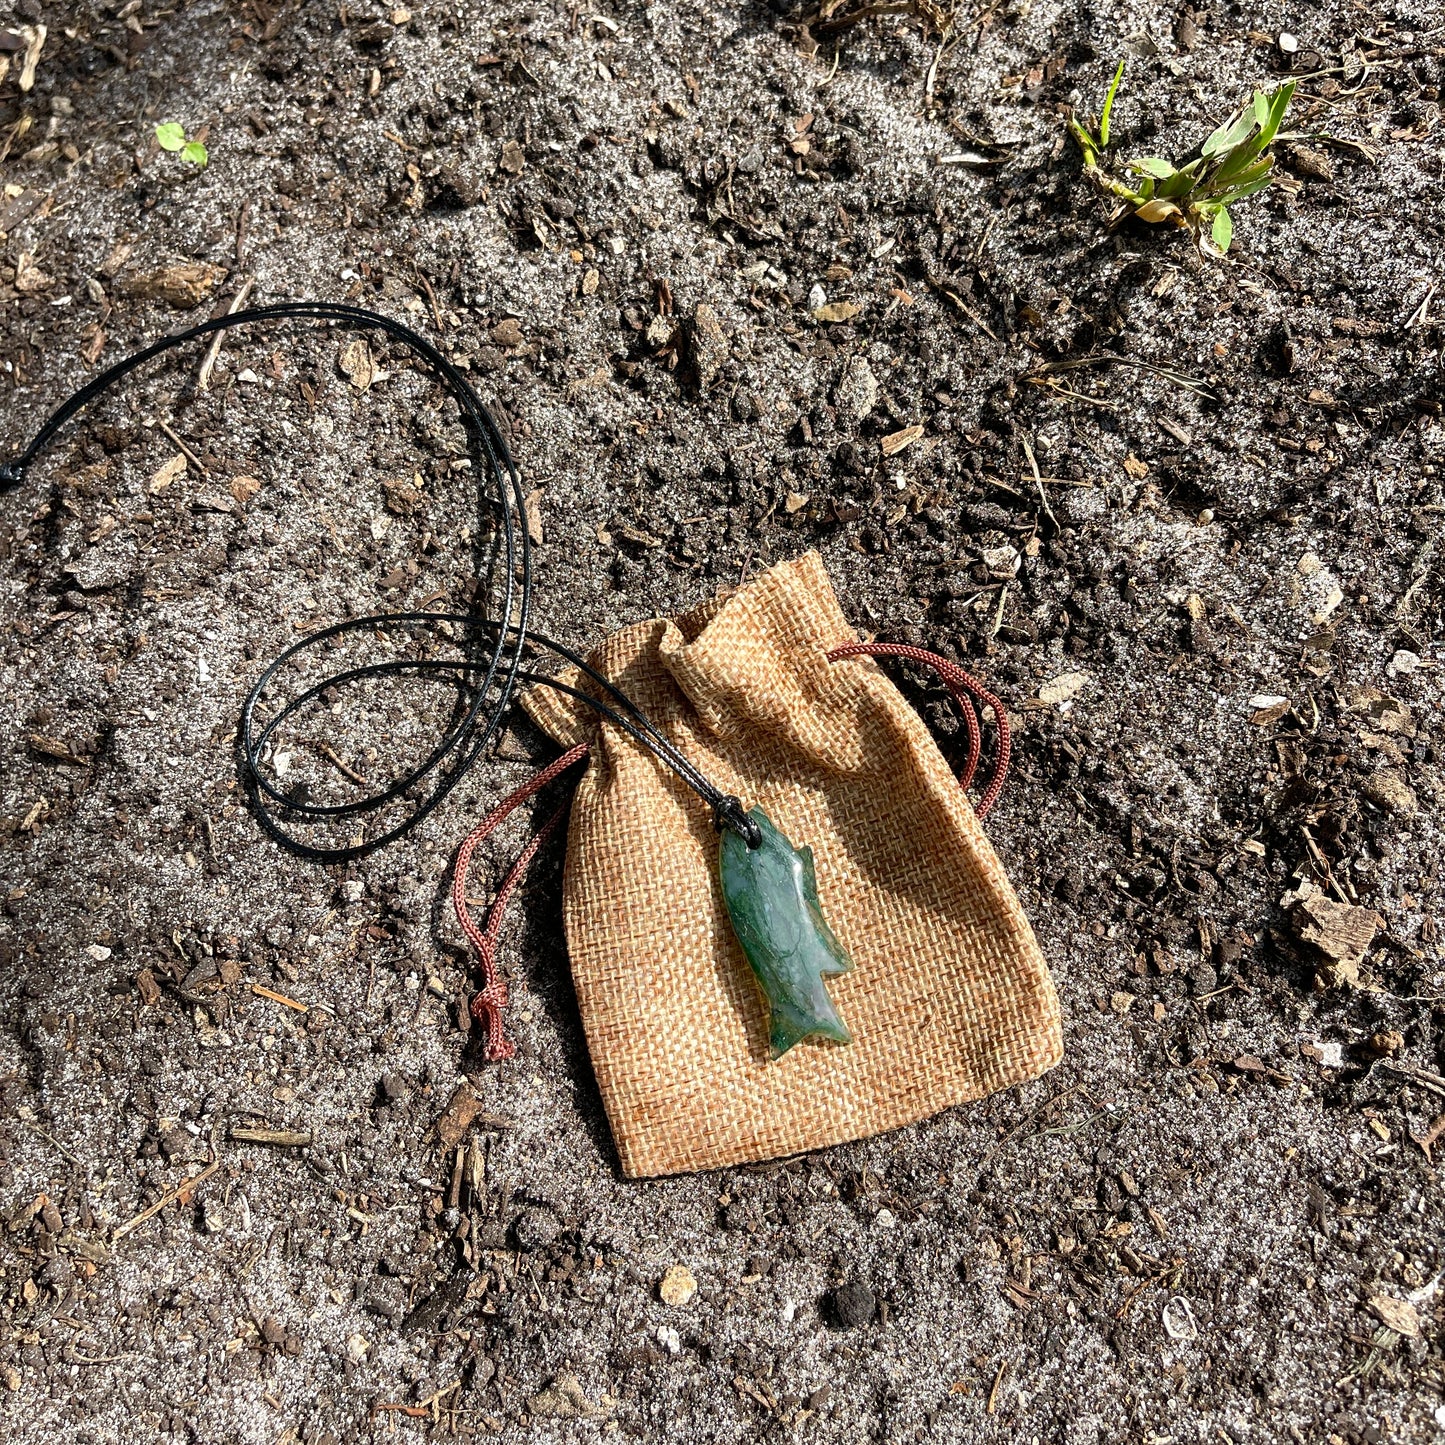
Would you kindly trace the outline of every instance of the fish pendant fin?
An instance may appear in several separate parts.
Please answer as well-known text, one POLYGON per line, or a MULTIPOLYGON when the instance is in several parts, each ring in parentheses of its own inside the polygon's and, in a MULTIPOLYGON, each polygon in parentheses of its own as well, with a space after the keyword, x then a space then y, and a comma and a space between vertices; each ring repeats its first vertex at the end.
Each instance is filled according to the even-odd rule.
POLYGON ((834 951, 832 956, 820 965, 819 971, 824 977, 841 975, 852 970, 853 966, 851 960, 836 939, 823 916, 818 893, 814 853, 810 845, 803 845, 795 850, 803 869, 803 891, 805 899, 814 911, 814 923, 819 932, 828 940, 834 951))
POLYGON ((824 1011, 813 1013, 801 1013, 774 1006, 771 1012, 770 1029, 770 1053, 773 1060, 778 1060, 798 1043, 807 1038, 818 1037, 840 1044, 852 1043, 852 1035, 830 1002, 824 1011))
POLYGON ((803 868, 805 893, 810 902, 817 908, 819 905, 814 854, 810 845, 804 845, 796 849, 797 855, 801 860, 803 868))

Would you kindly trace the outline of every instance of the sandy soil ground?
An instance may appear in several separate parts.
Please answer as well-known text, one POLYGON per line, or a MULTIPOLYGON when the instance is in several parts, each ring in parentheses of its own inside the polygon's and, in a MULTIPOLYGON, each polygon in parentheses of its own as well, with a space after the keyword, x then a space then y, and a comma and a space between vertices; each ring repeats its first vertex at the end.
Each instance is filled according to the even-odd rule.
MULTIPOLYGON (((1013 781, 988 828, 1036 926, 1066 1009, 1066 1059, 1048 1078, 894 1135, 760 1168, 641 1184, 620 1179, 591 1075, 557 920, 560 845, 547 849, 507 935, 521 1058, 486 1068, 456 1006, 472 975, 442 898, 457 838, 548 749, 525 725, 412 836, 353 865, 322 868, 268 842, 238 794, 233 740, 240 703, 263 664, 310 626, 391 606, 465 597, 473 513, 462 444, 433 380, 373 339, 368 389, 340 371, 345 335, 311 324, 233 332, 200 391, 201 348, 160 361, 106 398, 0 501, 0 1091, 0 1435, 11 1441, 194 1440, 262 1445, 401 1438, 972 1441, 1431 1441, 1445 1428, 1438 1302, 1443 1208, 1433 1151, 1445 1109, 1445 970, 1438 942, 1442 453, 1443 14, 1408 0, 1195 10, 1012 0, 957 15, 945 49, 931 9, 835 26, 763 4, 642 3, 52 5, 0 5, 13 54, 0 90, 0 398, 10 447, 99 366, 234 299, 351 298, 436 336, 502 416, 536 504, 539 628, 581 648, 620 623, 681 609, 777 559, 818 547, 857 626, 962 658, 1004 694, 1017 729, 1013 781), (1094 111, 1120 54, 1130 59, 1113 123, 1124 153, 1182 157, 1256 87, 1299 77, 1276 184, 1239 205, 1228 259, 1207 259, 1175 228, 1108 224, 1063 127, 1066 105, 1094 111), (463 1085, 481 1097, 455 1185, 445 1111, 463 1085), (163 121, 207 146, 204 170, 155 143, 163 121), (658 1283, 681 1263, 698 1285, 687 1304, 665 1304, 658 1283), (675 328, 711 306, 721 338, 675 328)), ((409 693, 335 725, 333 752, 363 775, 429 735, 445 699, 409 693)), ((952 749, 958 721, 936 686, 899 676, 952 749)), ((520 819, 483 860, 498 869, 526 836, 520 819)), ((300 747, 297 770, 336 786, 323 755, 300 747)))

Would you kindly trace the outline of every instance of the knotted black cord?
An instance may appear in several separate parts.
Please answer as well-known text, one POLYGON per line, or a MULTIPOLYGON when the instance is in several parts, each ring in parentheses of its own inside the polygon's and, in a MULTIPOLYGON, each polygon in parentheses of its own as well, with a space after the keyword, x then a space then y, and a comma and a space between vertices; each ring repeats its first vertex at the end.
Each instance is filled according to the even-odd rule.
POLYGON ((501 514, 505 579, 501 621, 476 614, 398 612, 350 619, 316 631, 284 650, 259 676, 243 705, 240 742, 242 780, 262 828, 293 852, 321 862, 343 862, 365 855, 405 835, 441 804, 497 734, 519 679, 550 686, 591 706, 670 766, 710 807, 715 828, 731 828, 756 847, 759 832, 737 798, 723 793, 672 744, 627 696, 570 649, 528 630, 532 587, 530 538, 516 520, 526 515, 521 479, 495 420, 462 373, 422 335, 383 315, 340 303, 296 302, 275 304, 216 317, 180 333, 169 335, 114 365, 82 387, 51 415, 19 459, 0 465, 0 488, 19 485, 33 461, 64 424, 115 382, 163 352, 208 335, 255 322, 297 318, 335 321, 355 328, 379 330, 404 344, 438 372, 482 449, 495 497, 478 481, 479 506, 494 506, 501 514), (325 691, 369 678, 406 675, 446 675, 475 689, 469 704, 422 762, 384 788, 349 803, 316 804, 280 790, 262 771, 262 756, 280 725, 325 691), (281 669, 312 649, 353 633, 390 631, 441 624, 459 628, 479 645, 472 656, 453 659, 398 659, 347 669, 306 688, 257 729, 256 708, 281 669), (378 812, 435 772, 438 779, 403 821, 373 839, 342 847, 317 846, 290 833, 280 819, 334 820, 378 812), (553 678, 521 669, 528 647, 546 648, 573 665, 608 695, 616 707, 553 678))

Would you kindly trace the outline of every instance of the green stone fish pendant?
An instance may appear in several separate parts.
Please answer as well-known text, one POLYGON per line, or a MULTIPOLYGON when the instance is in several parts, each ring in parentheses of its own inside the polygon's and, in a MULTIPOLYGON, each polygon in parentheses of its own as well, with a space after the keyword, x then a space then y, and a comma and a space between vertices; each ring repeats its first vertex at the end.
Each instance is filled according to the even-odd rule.
POLYGON ((809 846, 798 849, 771 822, 763 810, 755 807, 746 814, 759 828, 762 842, 754 849, 734 830, 722 832, 719 865, 724 900, 733 929, 769 1005, 771 1058, 776 1061, 802 1039, 816 1035, 844 1045, 853 1040, 825 988, 824 978, 848 972, 854 966, 824 919, 819 904, 813 854, 809 846))

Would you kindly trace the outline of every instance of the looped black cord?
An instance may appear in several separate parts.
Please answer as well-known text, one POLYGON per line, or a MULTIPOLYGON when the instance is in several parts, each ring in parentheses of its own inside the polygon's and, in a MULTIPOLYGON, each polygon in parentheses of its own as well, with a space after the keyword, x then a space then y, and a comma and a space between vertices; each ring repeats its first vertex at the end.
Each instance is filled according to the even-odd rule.
POLYGON ((628 733, 679 775, 711 809, 716 827, 731 827, 756 847, 759 832, 735 798, 725 797, 621 692, 572 651, 528 630, 532 585, 530 548, 521 478, 494 419, 464 375, 423 336, 386 316, 341 303, 292 301, 220 316, 160 339, 93 378, 51 415, 19 458, 0 465, 0 488, 23 482, 28 466, 66 423, 106 389, 155 356, 208 335, 261 321, 308 318, 381 331, 413 351, 440 375, 485 459, 485 480, 478 480, 478 507, 499 514, 502 534, 500 620, 476 613, 399 612, 353 619, 313 632, 281 653, 262 673, 246 698, 241 719, 241 776, 260 823, 272 837, 300 855, 324 862, 346 861, 371 852, 405 835, 441 804, 497 734, 519 679, 545 684, 578 698, 628 733), (314 804, 296 792, 287 793, 266 777, 261 762, 282 724, 330 689, 369 679, 408 675, 445 677, 470 690, 470 697, 430 754, 405 774, 366 796, 340 804, 314 804), (353 634, 404 631, 443 624, 462 631, 464 657, 393 659, 337 672, 306 688, 262 722, 257 714, 281 671, 302 656, 353 634), (407 816, 378 836, 339 847, 318 845, 295 835, 287 825, 331 822, 377 812, 401 800, 409 805, 407 816), (611 700, 606 702, 551 678, 521 669, 525 654, 533 646, 551 650, 575 666, 611 700), (420 800, 407 795, 434 776, 420 800))
POLYGON ((713 824, 716 831, 721 832, 725 827, 739 834, 751 850, 761 845, 762 835, 760 826, 748 816, 739 798, 733 795, 728 795, 713 802, 713 824))

